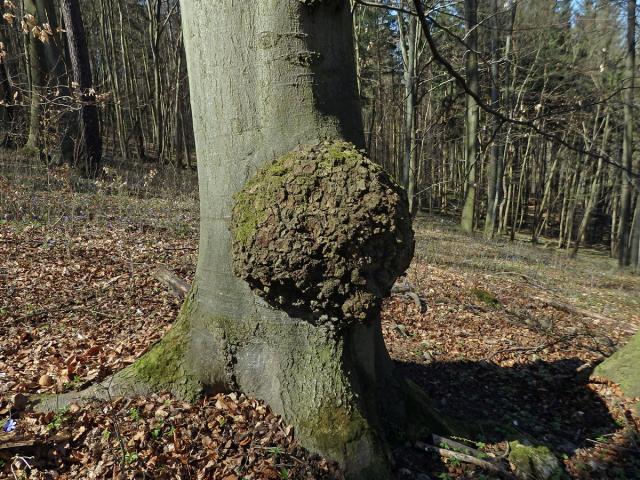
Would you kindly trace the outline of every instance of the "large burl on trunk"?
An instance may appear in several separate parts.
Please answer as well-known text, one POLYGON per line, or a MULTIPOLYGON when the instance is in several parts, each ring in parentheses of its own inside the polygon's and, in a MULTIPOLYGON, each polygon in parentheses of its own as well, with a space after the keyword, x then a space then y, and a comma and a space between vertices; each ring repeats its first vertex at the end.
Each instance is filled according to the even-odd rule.
POLYGON ((195 282, 175 325, 163 339, 133 365, 84 394, 97 395, 108 388, 110 395, 140 393, 164 389, 189 400, 203 393, 236 390, 264 400, 291 425, 304 446, 339 462, 349 478, 389 478, 392 466, 390 444, 427 431, 443 431, 420 390, 397 375, 384 344, 379 317, 380 300, 409 263, 414 247, 405 195, 382 170, 356 150, 364 144, 356 83, 349 2, 337 0, 217 0, 182 0, 183 18, 197 150, 201 208, 200 250, 195 282))

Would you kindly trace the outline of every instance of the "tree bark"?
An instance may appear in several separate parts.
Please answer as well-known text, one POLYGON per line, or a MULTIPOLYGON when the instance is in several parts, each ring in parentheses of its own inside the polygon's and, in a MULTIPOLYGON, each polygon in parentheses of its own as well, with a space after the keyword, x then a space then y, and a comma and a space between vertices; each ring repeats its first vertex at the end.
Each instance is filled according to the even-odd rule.
POLYGON ((408 32, 405 33, 404 20, 399 17, 398 21, 400 37, 400 47, 403 59, 404 96, 404 142, 402 172, 402 183, 408 195, 410 210, 413 216, 416 212, 417 208, 415 195, 416 193, 417 167, 416 136, 415 120, 416 114, 416 92, 417 32, 417 18, 409 15, 408 22, 408 32))
MULTIPOLYGON (((26 35, 27 49, 27 56, 29 71, 29 87, 30 99, 29 122, 29 131, 27 141, 25 146, 30 152, 35 153, 39 151, 40 143, 40 127, 41 101, 43 94, 45 71, 44 65, 45 63, 40 42, 30 34, 26 35)), ((24 0, 24 11, 32 15, 37 18, 37 9, 34 0, 24 0)))
POLYGON ((4 45, 5 51, 0 53, 0 97, 3 100, 1 121, 5 127, 0 141, 0 145, 4 148, 12 148, 15 146, 12 138, 14 123, 14 112, 15 108, 13 104, 14 87, 10 71, 6 59, 7 40, 2 29, 0 29, 0 43, 4 45))
MULTIPOLYGON (((478 156, 478 133, 479 110, 475 99, 470 95, 466 95, 465 155, 466 175, 465 181, 466 185, 465 192, 465 198, 461 221, 461 229, 470 234, 474 229, 476 193, 476 175, 478 156)), ((478 59, 477 51, 478 47, 477 14, 478 7, 477 0, 465 0, 465 19, 468 36, 468 45, 469 49, 466 53, 466 59, 465 63, 467 82, 470 90, 477 94, 479 93, 479 82, 478 59)))
MULTIPOLYGON (((496 220, 498 212, 498 208, 501 198, 502 166, 499 146, 495 137, 491 145, 487 177, 487 209, 485 221, 484 232, 485 238, 493 238, 496 228, 496 220)), ((491 13, 492 17, 491 22, 491 65, 490 69, 491 75, 491 105, 493 109, 498 110, 500 97, 499 86, 499 69, 498 32, 499 28, 498 19, 498 9, 497 0, 491 0, 491 13)), ((499 129, 500 125, 496 118, 494 121, 494 128, 499 129)), ((497 131, 492 134, 497 137, 497 131)))
MULTIPOLYGON (((631 172, 633 157, 633 106, 634 96, 633 91, 635 83, 635 48, 636 44, 635 35, 636 9, 636 0, 627 0, 627 47, 625 65, 625 75, 627 79, 627 84, 623 94, 624 102, 624 109, 623 155, 622 164, 627 170, 631 172)), ((631 184, 632 180, 627 172, 622 172, 622 186, 618 235, 618 265, 622 267, 627 266, 630 260, 630 248, 629 244, 630 236, 629 228, 631 212, 632 190, 631 184)))
POLYGON ((80 92, 80 137, 82 144, 81 154, 84 159, 80 166, 84 175, 90 178, 95 177, 99 172, 102 153, 102 145, 100 133, 99 119, 92 77, 91 66, 87 44, 85 31, 78 0, 62 0, 62 8, 74 81, 80 92))
POLYGON ((631 240, 630 262, 636 273, 640 273, 640 193, 636 197, 636 201, 634 217, 631 229, 631 240))

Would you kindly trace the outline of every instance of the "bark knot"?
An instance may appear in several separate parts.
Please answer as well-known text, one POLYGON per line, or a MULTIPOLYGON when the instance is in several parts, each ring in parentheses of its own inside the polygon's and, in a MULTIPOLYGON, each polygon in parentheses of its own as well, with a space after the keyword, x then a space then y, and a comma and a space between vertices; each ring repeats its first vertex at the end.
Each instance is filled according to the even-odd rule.
POLYGON ((381 300, 388 295, 394 282, 408 267, 414 252, 413 231, 405 193, 383 169, 369 160, 350 143, 339 141, 327 141, 311 146, 303 146, 270 163, 256 173, 236 196, 231 221, 234 273, 245 281, 272 306, 314 323, 332 323, 340 326, 373 318, 379 311, 381 300))

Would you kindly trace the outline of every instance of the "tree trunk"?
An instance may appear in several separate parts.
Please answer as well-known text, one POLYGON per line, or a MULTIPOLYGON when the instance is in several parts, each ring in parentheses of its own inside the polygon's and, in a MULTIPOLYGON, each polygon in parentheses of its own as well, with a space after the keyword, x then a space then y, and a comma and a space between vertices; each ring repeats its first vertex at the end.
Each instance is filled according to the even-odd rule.
POLYGON ((14 113, 15 109, 14 102, 14 87, 6 57, 7 40, 2 29, 0 29, 0 43, 4 45, 5 51, 0 51, 0 97, 4 103, 2 106, 2 114, 0 120, 4 126, 3 136, 0 140, 0 146, 4 148, 13 148, 15 145, 12 139, 14 124, 14 113))
MULTIPOLYGON (((485 237, 491 239, 495 234, 498 209, 501 198, 502 167, 499 146, 497 142, 497 131, 493 133, 494 138, 491 145, 487 177, 487 207, 484 230, 485 237)), ((499 81, 499 67, 498 34, 499 27, 498 20, 498 9, 497 0, 491 0, 492 27, 490 45, 491 43, 491 105, 494 110, 499 109, 499 101, 500 95, 498 83, 499 81)), ((498 129, 500 125, 499 121, 495 118, 494 123, 494 128, 498 129)))
MULTIPOLYGON (((30 99, 29 122, 29 129, 28 138, 25 147, 32 153, 38 152, 40 148, 40 127, 41 101, 45 84, 44 80, 45 76, 44 60, 41 42, 30 34, 26 35, 27 49, 27 55, 29 71, 29 87, 30 99)), ((33 0, 24 0, 24 11, 32 15, 37 18, 37 11, 36 6, 33 0)))
POLYGON ((50 156, 53 163, 57 164, 73 162, 74 148, 71 132, 75 123, 72 119, 72 107, 68 101, 70 95, 69 84, 63 54, 64 50, 61 36, 59 32, 60 27, 56 8, 54 2, 50 0, 35 0, 37 11, 36 20, 41 27, 48 24, 53 33, 41 46, 43 52, 46 82, 46 92, 44 109, 52 126, 45 134, 44 142, 45 152, 50 156), (51 139, 52 132, 56 133, 51 139))
MULTIPOLYGON (((466 103, 465 159, 466 171, 465 184, 466 182, 464 207, 462 212, 461 225, 462 230, 468 233, 473 231, 475 215, 476 189, 476 175, 478 156, 478 128, 479 112, 477 103, 471 95, 466 95, 466 103)), ((465 17, 469 49, 466 53, 466 59, 465 66, 468 86, 474 93, 479 94, 479 82, 478 59, 477 51, 478 47, 477 14, 477 0, 465 0, 465 17)))
POLYGON ((352 46, 352 26, 348 2, 324 1, 310 3, 297 0, 264 0, 252 2, 194 0, 183 2, 183 22, 197 150, 201 206, 200 250, 195 282, 173 329, 139 361, 82 395, 99 395, 103 389, 113 395, 167 389, 188 400, 206 392, 237 390, 264 400, 292 426, 303 446, 339 462, 350 478, 374 479, 390 478, 390 441, 398 441, 425 431, 446 430, 431 412, 421 390, 396 375, 384 344, 379 316, 341 330, 292 317, 267 305, 242 281, 233 275, 229 222, 234 196, 259 167, 301 145, 324 139, 347 139, 361 148, 364 144, 352 46))
POLYGON ((102 146, 100 132, 99 119, 91 70, 91 65, 87 45, 85 31, 78 0, 62 0, 62 10, 67 36, 69 52, 72 68, 74 81, 80 92, 80 136, 82 143, 81 155, 84 159, 81 165, 81 169, 84 175, 90 178, 94 177, 99 173, 102 151, 102 146))
POLYGON ((630 257, 631 263, 636 273, 640 273, 640 193, 636 197, 636 202, 635 209, 634 218, 631 229, 631 248, 630 257))
POLYGON ((404 95, 405 110, 404 115, 404 141, 402 171, 402 183, 408 195, 411 214, 416 214, 417 207, 415 195, 416 191, 417 169, 416 134, 415 124, 416 96, 416 72, 417 50, 416 46, 417 38, 417 18, 409 15, 408 22, 408 32, 405 33, 404 20, 399 17, 400 48, 402 53, 404 66, 403 77, 405 90, 404 95))
MULTIPOLYGON (((586 207, 576 236, 575 242, 571 251, 570 255, 571 259, 576 257, 583 238, 586 233, 591 217, 598 200, 600 188, 600 180, 603 163, 602 158, 599 158, 595 174, 591 186, 586 207)), ((570 236, 569 238, 568 245, 570 245, 570 236)))
POLYGON ((624 99, 624 110, 623 157, 622 162, 627 171, 622 173, 622 188, 620 210, 620 220, 618 232, 618 263, 620 267, 628 266, 630 259, 630 252, 629 243, 630 235, 629 228, 631 213, 631 207, 632 196, 630 172, 632 167, 633 151, 633 105, 634 97, 633 93, 635 72, 635 44, 636 0, 627 0, 627 48, 625 66, 625 74, 628 82, 623 95, 624 99))

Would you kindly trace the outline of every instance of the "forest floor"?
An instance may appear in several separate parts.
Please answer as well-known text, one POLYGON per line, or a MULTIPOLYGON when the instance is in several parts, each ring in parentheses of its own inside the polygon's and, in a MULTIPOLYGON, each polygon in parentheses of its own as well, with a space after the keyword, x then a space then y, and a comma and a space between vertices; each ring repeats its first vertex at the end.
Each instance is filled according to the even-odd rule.
MULTIPOLYGON (((260 402, 240 395, 219 395, 188 405, 165 394, 71 407, 48 415, 24 411, 25 395, 75 390, 104 378, 135 360, 167 331, 181 304, 152 275, 161 266, 189 281, 193 278, 197 253, 197 205, 194 197, 176 195, 172 199, 102 193, 78 194, 66 188, 48 194, 0 181, 0 292, 0 422, 16 421, 11 433, 0 432, 0 478, 193 478, 240 479, 341 478, 335 466, 299 448, 292 430, 260 402)), ((389 350, 403 372, 427 391, 436 409, 465 428, 465 441, 495 459, 509 452, 508 441, 518 439, 549 447, 562 461, 568 474, 575 479, 640 479, 639 417, 633 412, 634 399, 623 399, 615 386, 589 377, 590 368, 625 342, 640 326, 640 277, 618 271, 606 254, 585 250, 573 261, 564 252, 501 239, 490 241, 462 235, 447 219, 427 218, 416 221, 417 253, 406 279, 423 300, 421 310, 411 297, 395 296, 385 302, 382 324, 389 350)), ((491 473, 455 458, 447 459, 411 448, 403 450, 397 478, 439 479, 494 478, 491 473)))

